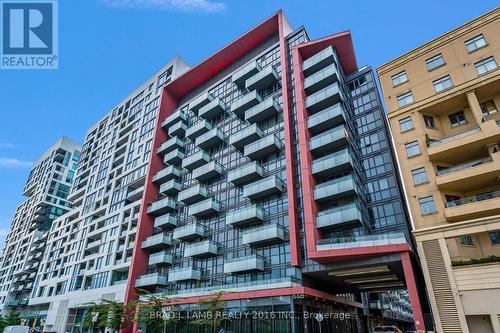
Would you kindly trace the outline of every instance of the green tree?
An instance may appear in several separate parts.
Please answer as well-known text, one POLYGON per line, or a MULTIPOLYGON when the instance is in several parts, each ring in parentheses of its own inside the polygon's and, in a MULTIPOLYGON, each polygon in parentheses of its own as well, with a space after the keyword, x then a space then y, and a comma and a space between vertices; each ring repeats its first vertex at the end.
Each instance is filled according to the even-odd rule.
POLYGON ((1 315, 0 316, 0 331, 2 331, 3 333, 3 331, 7 325, 6 322, 5 318, 1 315))
POLYGON ((83 327, 88 330, 104 330, 106 327, 111 330, 116 331, 127 327, 133 323, 136 309, 136 302, 132 302, 125 304, 112 300, 104 300, 99 303, 94 302, 83 304, 88 308, 82 320, 83 327), (94 316, 97 316, 97 320, 93 322, 94 316))
POLYGON ((147 301, 142 302, 138 303, 136 321, 137 325, 144 324, 147 326, 148 332, 157 333, 163 332, 165 328, 175 322, 175 317, 172 315, 163 315, 171 312, 163 310, 170 309, 170 305, 168 299, 164 297, 156 295, 149 295, 147 301))
POLYGON ((20 313, 17 311, 10 311, 5 317, 5 326, 10 326, 19 325, 21 324, 20 313))
POLYGON ((221 290, 221 291, 214 293, 211 297, 207 298, 200 302, 201 308, 206 312, 202 319, 198 319, 192 322, 197 325, 210 325, 212 333, 217 333, 217 331, 221 326, 222 322, 224 319, 222 315, 224 308, 224 302, 223 297, 225 292, 221 290))

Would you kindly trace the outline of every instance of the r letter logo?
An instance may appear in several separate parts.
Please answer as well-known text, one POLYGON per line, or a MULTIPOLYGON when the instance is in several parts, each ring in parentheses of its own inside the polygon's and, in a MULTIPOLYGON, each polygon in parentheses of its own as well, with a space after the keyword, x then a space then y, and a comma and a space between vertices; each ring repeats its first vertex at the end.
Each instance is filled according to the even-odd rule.
POLYGON ((3 0, 1 3, 2 32, 1 57, 0 69, 57 69, 58 65, 57 4, 56 0, 7 1, 3 0))

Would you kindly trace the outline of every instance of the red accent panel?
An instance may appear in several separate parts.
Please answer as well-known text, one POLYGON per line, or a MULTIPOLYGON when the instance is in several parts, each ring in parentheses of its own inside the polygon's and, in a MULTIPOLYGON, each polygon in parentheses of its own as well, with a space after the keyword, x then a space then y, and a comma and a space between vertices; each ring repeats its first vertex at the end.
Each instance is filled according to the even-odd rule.
POLYGON ((281 9, 272 16, 209 57, 174 80, 166 86, 173 96, 180 97, 186 94, 209 78, 216 74, 242 56, 274 33, 278 32, 278 17, 282 15, 281 9))
POLYGON ((357 70, 357 63, 350 31, 346 31, 332 35, 306 43, 302 44, 297 47, 300 51, 303 61, 329 46, 331 46, 335 49, 340 61, 345 74, 349 74, 357 70))
MULTIPOLYGON (((159 108, 159 112, 156 123, 148 169, 146 176, 142 200, 139 215, 139 219, 136 234, 135 244, 134 246, 127 284, 124 302, 128 303, 138 298, 138 294, 135 285, 136 278, 147 273, 148 252, 143 250, 141 246, 143 240, 152 235, 154 222, 154 217, 147 214, 147 204, 157 200, 159 191, 159 186, 152 182, 153 176, 163 168, 163 160, 156 152, 158 148, 167 138, 167 134, 161 127, 161 123, 176 107, 178 101, 174 98, 164 89, 162 93, 159 108)), ((136 328, 134 323, 134 327, 129 327, 122 330, 122 333, 128 333, 135 332, 136 328)))
POLYGON ((417 288, 415 280, 415 277, 409 252, 404 252, 400 254, 404 273, 411 306, 415 325, 415 329, 420 332, 420 330, 425 331, 425 327, 423 315, 421 305, 417 288))
POLYGON ((282 89, 284 117, 285 154, 286 158, 287 187, 288 205, 288 216, 290 236, 291 265, 295 267, 300 267, 300 250, 299 229, 297 211, 296 176, 295 169, 294 144, 293 131, 293 119, 292 112, 289 101, 289 84, 288 80, 289 76, 289 64, 285 32, 286 24, 284 16, 281 12, 278 14, 279 28, 280 49, 282 89))

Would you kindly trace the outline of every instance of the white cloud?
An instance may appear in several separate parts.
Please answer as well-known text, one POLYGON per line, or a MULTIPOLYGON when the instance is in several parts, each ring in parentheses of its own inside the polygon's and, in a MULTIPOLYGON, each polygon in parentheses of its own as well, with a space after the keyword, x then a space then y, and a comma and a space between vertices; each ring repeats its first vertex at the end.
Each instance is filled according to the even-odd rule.
POLYGON ((0 149, 10 148, 14 148, 17 147, 13 144, 9 143, 1 143, 0 141, 0 149))
POLYGON ((0 228, 0 237, 3 238, 7 236, 9 232, 9 229, 7 228, 0 228))
POLYGON ((24 161, 14 158, 8 158, 0 157, 0 167, 11 168, 26 168, 32 166, 32 162, 24 161))
POLYGON ((196 12, 196 11, 208 13, 219 12, 226 9, 225 3, 217 1, 207 0, 101 0, 106 4, 116 7, 150 8, 155 9, 170 10, 185 11, 196 12))

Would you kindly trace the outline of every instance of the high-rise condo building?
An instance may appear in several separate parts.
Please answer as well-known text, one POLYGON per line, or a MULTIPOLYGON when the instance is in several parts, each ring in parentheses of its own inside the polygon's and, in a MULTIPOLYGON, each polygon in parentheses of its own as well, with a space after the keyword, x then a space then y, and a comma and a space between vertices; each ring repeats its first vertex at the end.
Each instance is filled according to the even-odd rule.
POLYGON ((500 332, 500 112, 500 72, 497 67, 500 56, 500 7, 491 11, 408 52, 378 68, 378 73, 383 91, 414 227, 414 233, 438 332, 500 332))
MULTIPOLYGON (((423 288, 415 278, 414 248, 410 240, 408 221, 385 119, 372 70, 368 67, 358 68, 350 32, 343 32, 312 41, 303 27, 293 30, 280 11, 164 86, 161 98, 149 166, 145 177, 142 206, 125 216, 137 220, 129 273, 116 271, 113 282, 128 278, 125 302, 137 299, 141 289, 167 296, 175 312, 183 314, 213 292, 223 290, 226 310, 290 314, 282 317, 250 317, 225 322, 227 332, 364 332, 370 303, 382 312, 385 297, 401 298, 400 306, 393 308, 402 323, 414 320, 417 330, 423 330, 425 306, 421 306, 423 288), (305 315, 315 312, 348 314, 349 318, 327 318, 321 322, 305 315), (408 294, 395 291, 407 288, 408 294)), ((78 281, 76 288, 87 289, 100 279, 88 281, 79 275, 72 278, 78 281)), ((194 323, 180 320, 175 324, 179 330, 198 331, 194 323)), ((89 259, 104 265, 106 257, 96 251, 89 259)), ((94 237, 88 246, 94 247, 102 238, 94 237)), ((114 205, 126 199, 124 195, 115 197, 114 205)), ((121 242, 123 248, 132 248, 131 243, 121 242)))
POLYGON ((48 232, 53 221, 71 209, 72 205, 68 200, 71 187, 74 181, 76 168, 79 160, 81 147, 66 137, 62 137, 34 162, 23 192, 27 199, 17 207, 6 239, 0 264, 0 301, 2 313, 14 310, 19 311, 26 317, 30 315, 27 310, 27 305, 31 294, 35 287, 35 282, 39 266, 46 247, 48 232))

